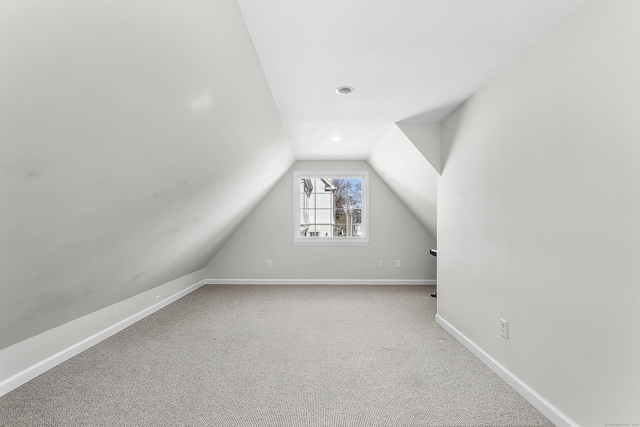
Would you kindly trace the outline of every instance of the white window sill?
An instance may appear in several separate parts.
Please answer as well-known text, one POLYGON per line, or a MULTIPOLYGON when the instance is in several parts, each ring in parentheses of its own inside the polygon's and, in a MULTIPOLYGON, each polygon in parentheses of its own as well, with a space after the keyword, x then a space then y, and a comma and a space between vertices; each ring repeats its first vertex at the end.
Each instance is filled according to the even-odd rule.
POLYGON ((316 239, 312 238, 304 238, 306 239, 294 240, 293 243, 294 246, 357 246, 369 246, 369 239, 350 239, 340 238, 336 239, 326 238, 320 238, 316 239))

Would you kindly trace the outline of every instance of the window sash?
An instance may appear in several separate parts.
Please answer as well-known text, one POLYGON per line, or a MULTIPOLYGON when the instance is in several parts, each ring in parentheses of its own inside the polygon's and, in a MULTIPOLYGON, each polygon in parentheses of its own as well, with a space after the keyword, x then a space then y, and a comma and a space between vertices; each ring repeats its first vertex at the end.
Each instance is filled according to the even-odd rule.
POLYGON ((310 171, 294 171, 294 207, 293 243, 297 245, 334 245, 367 245, 369 241, 368 216, 368 202, 369 198, 368 189, 368 171, 324 171, 320 172, 310 171))

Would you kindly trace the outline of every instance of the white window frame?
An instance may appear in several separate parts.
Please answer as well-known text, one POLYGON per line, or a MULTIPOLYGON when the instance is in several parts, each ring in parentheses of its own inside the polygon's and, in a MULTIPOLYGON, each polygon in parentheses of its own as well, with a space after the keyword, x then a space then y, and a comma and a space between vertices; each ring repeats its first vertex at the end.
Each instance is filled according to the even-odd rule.
POLYGON ((368 171, 293 171, 293 244, 297 246, 365 246, 369 245, 369 175, 368 171), (300 236, 300 208, 301 204, 300 195, 300 180, 307 178, 324 178, 322 177, 341 178, 362 178, 362 193, 363 201, 362 206, 363 214, 362 212, 363 237, 322 237, 300 236))

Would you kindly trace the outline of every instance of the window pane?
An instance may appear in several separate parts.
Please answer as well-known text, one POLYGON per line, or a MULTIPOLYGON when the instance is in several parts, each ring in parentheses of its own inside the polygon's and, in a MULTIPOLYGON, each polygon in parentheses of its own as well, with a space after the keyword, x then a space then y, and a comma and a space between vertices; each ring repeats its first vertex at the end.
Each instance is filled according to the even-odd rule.
POLYGON ((295 226, 297 237, 316 239, 339 237, 351 237, 366 238, 365 233, 366 227, 363 209, 365 204, 363 189, 366 173, 358 177, 333 176, 329 173, 324 173, 320 175, 312 176, 301 174, 296 174, 297 178, 294 182, 298 199, 296 208, 299 225, 295 226))
POLYGON ((332 211, 331 209, 316 209, 313 223, 322 224, 333 224, 332 211))
POLYGON ((353 223, 361 223, 363 222, 362 213, 362 209, 353 209, 353 223))
POLYGON ((343 178, 332 178, 331 181, 332 185, 334 188, 333 192, 336 193, 342 193, 342 194, 346 193, 347 181, 343 178))
POLYGON ((314 178, 314 187, 315 187, 313 191, 317 193, 326 193, 325 189, 326 185, 322 178, 314 178))
POLYGON ((348 181, 348 187, 350 192, 362 192, 362 179, 360 178, 349 178, 348 181))
POLYGON ((352 208, 357 208, 361 209, 362 207, 362 197, 360 193, 350 193, 348 198, 349 200, 349 206, 352 208))
POLYGON ((362 208, 362 179, 358 178, 349 178, 348 181, 348 191, 349 205, 354 208, 362 208))
POLYGON ((321 225, 317 227, 319 232, 317 237, 331 237, 332 235, 332 226, 330 225, 321 225))
POLYGON ((316 194, 316 208, 331 209, 333 206, 333 195, 330 193, 319 193, 321 194, 316 194))

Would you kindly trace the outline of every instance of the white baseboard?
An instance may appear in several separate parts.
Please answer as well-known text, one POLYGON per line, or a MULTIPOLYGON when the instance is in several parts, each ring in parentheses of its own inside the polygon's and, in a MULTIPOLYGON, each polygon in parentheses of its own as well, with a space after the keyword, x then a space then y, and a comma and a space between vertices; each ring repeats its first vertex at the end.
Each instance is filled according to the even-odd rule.
MULTIPOLYGON (((96 333, 89 336, 33 364, 6 378, 0 380, 0 397, 50 369, 67 360, 151 314, 204 285, 206 281, 202 280, 197 283, 188 287, 121 320, 96 333)), ((14 361, 24 354, 28 354, 30 348, 41 346, 47 347, 47 343, 51 341, 52 335, 63 334, 70 328, 66 324, 9 347, 0 351, 0 361, 7 364, 10 359, 14 361)), ((86 323, 92 322, 92 317, 96 313, 92 313, 73 322, 86 323)))
POLYGON ((418 285, 422 286, 427 285, 436 285, 436 280, 430 279, 206 279, 204 284, 211 285, 418 285))
POLYGON ((558 427, 579 427, 579 425, 550 403, 512 373, 496 360, 458 330, 443 318, 437 314, 435 318, 437 323, 443 327, 448 332, 461 343, 501 378, 521 395, 533 406, 558 427))

